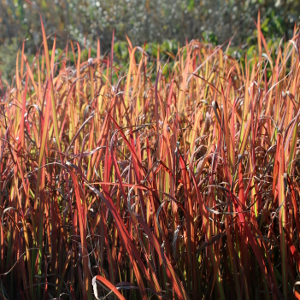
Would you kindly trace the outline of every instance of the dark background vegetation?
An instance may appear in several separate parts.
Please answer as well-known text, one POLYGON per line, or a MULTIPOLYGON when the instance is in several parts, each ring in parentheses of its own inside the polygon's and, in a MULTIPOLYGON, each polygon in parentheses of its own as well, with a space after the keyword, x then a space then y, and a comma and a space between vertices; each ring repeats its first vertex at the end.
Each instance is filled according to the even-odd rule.
POLYGON ((56 0, 52 1, 38 0, 29 3, 24 0, 0 0, 0 70, 2 74, 2 79, 10 81, 14 69, 16 52, 26 38, 26 54, 34 55, 42 40, 40 27, 39 10, 41 13, 47 34, 56 33, 58 48, 65 48, 67 38, 77 41, 82 45, 96 47, 96 39, 100 37, 102 54, 110 49, 113 28, 115 31, 115 42, 124 41, 126 33, 134 45, 142 45, 146 42, 155 44, 171 40, 177 48, 177 43, 184 44, 186 39, 204 39, 215 44, 224 42, 235 34, 232 45, 240 49, 244 49, 256 43, 255 36, 255 25, 253 21, 257 19, 257 13, 260 8, 262 20, 262 29, 265 36, 272 40, 280 39, 284 36, 286 40, 292 36, 294 26, 300 19, 300 1, 279 0, 275 1, 263 0, 234 1, 214 0, 104 0, 56 0))

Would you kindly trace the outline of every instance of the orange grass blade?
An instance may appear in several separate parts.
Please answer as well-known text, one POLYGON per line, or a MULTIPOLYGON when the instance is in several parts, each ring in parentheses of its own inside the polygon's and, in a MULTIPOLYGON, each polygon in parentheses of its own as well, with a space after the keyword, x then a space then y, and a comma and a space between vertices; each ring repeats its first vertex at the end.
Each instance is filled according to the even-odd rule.
POLYGON ((61 151, 61 149, 59 137, 58 124, 57 119, 56 106, 53 88, 53 82, 54 62, 56 43, 56 37, 53 44, 52 54, 51 63, 50 65, 48 47, 47 40, 45 31, 41 15, 40 15, 42 34, 43 34, 44 54, 46 62, 47 74, 48 79, 50 87, 51 94, 52 110, 52 114, 54 129, 56 142, 58 146, 58 150, 61 151), (51 74, 52 71, 52 76, 51 74))

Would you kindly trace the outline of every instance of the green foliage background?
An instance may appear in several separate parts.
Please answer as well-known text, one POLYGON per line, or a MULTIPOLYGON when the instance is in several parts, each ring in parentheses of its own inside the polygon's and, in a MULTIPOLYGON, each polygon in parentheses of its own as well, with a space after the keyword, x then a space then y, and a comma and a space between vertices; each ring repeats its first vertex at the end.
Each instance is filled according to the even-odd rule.
POLYGON ((39 11, 42 16, 47 34, 57 34, 58 48, 65 48, 67 38, 77 41, 82 45, 95 47, 97 38, 101 40, 102 54, 110 49, 113 29, 115 30, 115 41, 124 42, 126 33, 133 44, 142 46, 145 42, 154 44, 172 40, 177 48, 177 43, 184 44, 186 40, 203 38, 215 44, 224 42, 235 34, 232 44, 241 49, 255 44, 255 25, 253 21, 257 19, 258 8, 261 12, 263 33, 271 40, 277 40, 283 37, 287 39, 292 36, 294 24, 299 21, 300 7, 300 1, 280 0, 275 1, 263 0, 250 0, 246 1, 226 0, 121 0, 57 0, 51 1, 39 0, 28 2, 24 0, 0 0, 0 69, 3 79, 11 80, 14 67, 16 52, 26 38, 26 53, 34 55, 42 40, 40 26, 39 11))

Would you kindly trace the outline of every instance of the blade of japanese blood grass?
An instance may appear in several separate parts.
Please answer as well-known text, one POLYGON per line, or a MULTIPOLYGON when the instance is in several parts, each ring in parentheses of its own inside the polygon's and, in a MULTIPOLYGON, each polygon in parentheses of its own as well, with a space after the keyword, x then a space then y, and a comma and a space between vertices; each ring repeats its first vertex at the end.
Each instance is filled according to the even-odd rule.
MULTIPOLYGON (((111 142, 110 148, 111 156, 115 169, 116 177, 120 183, 120 189, 123 195, 124 199, 127 199, 127 194, 125 191, 120 172, 116 159, 115 152, 114 153, 113 143, 114 137, 112 137, 111 142)), ((130 227, 130 233, 132 237, 132 231, 134 227, 135 230, 137 235, 139 235, 138 223, 136 219, 136 215, 132 212, 131 207, 130 199, 129 197, 128 204, 128 209, 131 218, 128 220, 128 224, 132 223, 133 226, 129 225, 130 227)), ((134 278, 133 279, 134 272, 135 274, 134 270, 130 270, 130 281, 133 282, 134 278)), ((154 284, 158 290, 160 288, 155 277, 154 278, 154 284)), ((143 205, 143 200, 141 197, 140 200, 141 205, 143 205)), ((138 213, 138 206, 136 206, 136 213, 138 213)), ((143 246, 145 245, 140 245, 143 246)))
MULTIPOLYGON (((282 100, 283 101, 285 100, 281 99, 282 97, 282 93, 279 92, 279 87, 277 87, 276 86, 274 93, 275 93, 273 102, 270 98, 270 102, 269 107, 271 110, 270 112, 272 112, 273 108, 272 106, 274 106, 274 117, 273 117, 276 124, 280 123, 281 118, 280 113, 282 100), (272 103, 275 102, 274 104, 272 103)), ((275 70, 274 75, 273 73, 274 78, 274 82, 276 85, 277 86, 279 85, 279 68, 281 53, 281 51, 280 50, 276 61, 275 70)), ((278 130, 274 130, 274 133, 278 132, 276 131, 278 130)))
POLYGON ((101 210, 100 212, 101 216, 100 221, 102 223, 101 225, 103 229, 104 237, 104 241, 106 249, 106 253, 108 264, 110 280, 113 283, 111 284, 115 284, 114 281, 114 276, 117 269, 116 265, 116 261, 113 261, 112 258, 111 252, 111 248, 109 244, 109 240, 107 230, 107 224, 104 212, 104 206, 101 206, 101 210))
POLYGON ((185 209, 187 213, 186 216, 187 241, 186 245, 188 256, 188 261, 191 268, 192 281, 191 279, 192 286, 190 287, 197 296, 198 294, 198 281, 197 274, 196 270, 198 266, 196 259, 196 248, 195 231, 193 222, 194 218, 194 213, 193 208, 194 204, 191 198, 191 192, 190 179, 187 172, 186 165, 181 155, 180 154, 179 161, 182 172, 182 176, 184 191, 185 201, 185 209))
MULTIPOLYGON (((100 134, 96 144, 98 147, 99 145, 102 147, 104 146, 105 142, 107 139, 108 132, 110 127, 110 116, 107 114, 104 120, 100 134)), ((94 153, 93 156, 92 160, 91 169, 94 169, 95 166, 99 166, 101 157, 104 150, 104 148, 103 148, 101 149, 100 149, 99 153, 94 153)), ((93 181, 96 175, 96 172, 93 172, 92 178, 92 182, 93 181)))
MULTIPOLYGON (((94 74, 97 74, 96 81, 96 90, 100 89, 101 83, 100 73, 101 71, 101 52, 100 41, 98 37, 97 44, 97 59, 98 61, 96 71, 98 72, 94 74)), ((101 97, 99 94, 99 98, 101 97)), ((100 105, 100 100, 99 103, 100 105)))
POLYGON ((93 299, 92 295, 91 284, 91 276, 89 266, 89 257, 86 238, 87 236, 87 231, 86 216, 87 210, 85 197, 78 182, 76 175, 69 169, 69 174, 71 175, 75 192, 77 206, 79 219, 80 236, 82 247, 82 258, 83 262, 84 280, 84 284, 83 297, 85 300, 89 300, 93 299))
MULTIPOLYGON (((251 116, 251 103, 255 101, 254 87, 254 83, 250 88, 250 93, 248 92, 245 93, 245 97, 243 105, 243 120, 241 129, 240 134, 240 149, 239 154, 243 155, 245 150, 248 139, 250 133, 251 125, 251 119, 249 115, 251 116)), ((255 64, 252 69, 251 78, 249 78, 249 69, 246 65, 246 76, 245 91, 248 91, 249 89, 250 82, 254 82, 256 78, 255 77, 256 71, 255 64)))
MULTIPOLYGON (((159 132, 159 123, 158 105, 159 105, 158 100, 158 85, 161 73, 161 71, 162 70, 158 69, 155 84, 155 111, 156 129, 156 140, 157 138, 156 144, 157 142, 156 149, 157 149, 156 154, 156 160, 160 160, 161 158, 160 156, 161 144, 159 132)), ((159 174, 159 191, 161 191, 163 190, 162 175, 161 171, 159 174)), ((162 200, 162 193, 160 192, 159 195, 159 199, 162 200)), ((159 55, 159 49, 158 51, 158 57, 159 55)))
MULTIPOLYGON (((58 286, 56 290, 57 294, 59 294, 60 295, 62 287, 64 283, 64 279, 69 266, 72 264, 71 261, 73 255, 72 251, 73 253, 72 249, 70 250, 69 250, 65 259, 65 263, 64 261, 63 266, 59 274, 60 276, 60 280, 58 284, 58 286)), ((69 281, 71 281, 72 279, 69 281)))
MULTIPOLYGON (((51 236, 49 240, 50 241, 51 252, 49 251, 50 252, 51 260, 50 259, 51 265, 49 269, 49 272, 53 274, 61 274, 58 270, 62 263, 62 259, 63 255, 60 255, 61 251, 62 250, 55 246, 57 245, 59 238, 59 234, 63 235, 64 234, 63 229, 52 225, 51 236)), ((51 202, 50 210, 51 220, 52 224, 63 224, 63 221, 61 217, 60 212, 59 205, 57 197, 55 197, 51 202)), ((70 212, 71 218, 72 222, 74 218, 73 216, 73 212, 70 212)), ((73 266, 71 263, 71 273, 73 270, 73 266)), ((61 284, 64 283, 62 282, 64 277, 62 277, 61 280, 61 284)), ((58 283, 58 279, 57 278, 56 284, 58 283)), ((58 289, 57 287, 56 290, 58 289)))
MULTIPOLYGON (((173 164, 173 156, 172 147, 171 145, 172 141, 170 137, 169 127, 168 122, 165 121, 163 126, 162 143, 163 141, 162 151, 164 151, 165 152, 161 152, 161 157, 164 157, 165 165, 161 160, 160 163, 166 172, 164 174, 164 184, 163 191, 169 191, 172 182, 175 184, 176 179, 175 176, 169 168, 169 167, 172 168, 173 164)), ((174 229, 175 230, 176 226, 174 229)))
MULTIPOLYGON (((101 52, 100 41, 98 37, 97 42, 97 59, 101 60, 99 59, 101 59, 101 52)), ((100 64, 99 65, 100 67, 100 64)))
POLYGON ((250 185, 255 188, 251 188, 251 197, 253 200, 254 204, 251 209, 250 215, 257 217, 259 212, 259 208, 261 204, 261 194, 258 189, 258 184, 254 176, 256 172, 256 167, 257 165, 255 147, 258 134, 259 124, 259 120, 261 113, 262 106, 261 101, 262 97, 259 91, 257 95, 256 101, 252 101, 251 106, 251 111, 250 120, 251 124, 250 139, 250 153, 249 157, 251 174, 251 178, 249 181, 248 186, 244 194, 244 196, 246 199, 250 189, 250 185), (257 199, 257 201, 254 200, 257 199))
POLYGON ((131 144, 127 139, 122 129, 117 123, 114 118, 110 115, 109 115, 111 119, 115 125, 117 130, 118 130, 118 133, 122 136, 123 140, 127 146, 130 152, 136 160, 137 161, 140 168, 139 170, 143 173, 140 175, 144 176, 146 175, 144 170, 143 167, 142 163, 140 162, 138 157, 134 148, 132 148, 131 144))
MULTIPOLYGON (((239 146, 241 149, 242 139, 245 135, 245 126, 247 110, 248 106, 247 107, 249 97, 249 93, 247 92, 245 93, 245 97, 243 103, 242 121, 240 133, 239 142, 239 146)), ((246 55, 245 62, 245 70, 246 74, 244 75, 243 73, 243 78, 246 77, 245 80, 245 91, 247 91, 248 91, 249 85, 250 76, 249 73, 249 68, 247 58, 247 56, 246 55)), ((242 152, 239 153, 242 154, 242 152)))
POLYGON ((84 122, 80 127, 74 136, 65 152, 65 155, 67 155, 73 144, 82 130, 83 130, 84 127, 90 120, 94 118, 94 114, 92 111, 92 113, 84 122))
MULTIPOLYGON (((135 150, 135 142, 136 140, 137 151, 135 151, 136 155, 137 158, 138 156, 138 161, 133 158, 133 163, 135 174, 137 181, 137 182, 141 182, 142 177, 141 174, 141 169, 139 166, 138 162, 141 161, 141 148, 139 136, 137 131, 136 135, 136 139, 134 141, 133 135, 133 131, 131 126, 130 128, 130 140, 132 148, 133 149, 135 150)), ((142 210, 143 216, 146 220, 146 211, 143 194, 140 189, 138 191, 140 199, 140 203, 142 210)))
MULTIPOLYGON (((192 171, 191 173, 192 181, 194 185, 196 191, 197 197, 197 201, 199 205, 201 216, 202 214, 202 226, 205 231, 206 238, 208 238, 208 234, 206 230, 209 226, 208 222, 209 222, 208 208, 209 209, 204 201, 197 184, 197 181, 192 171)), ((219 267, 221 259, 220 255, 216 261, 216 256, 214 252, 214 248, 212 247, 207 247, 210 252, 214 273, 217 278, 216 277, 217 282, 217 286, 220 298, 225 300, 225 296, 224 292, 219 273, 219 267)))
POLYGON ((117 289, 114 285, 105 278, 103 276, 97 275, 92 279, 92 283, 94 291, 94 294, 98 300, 98 292, 97 288, 96 283, 97 280, 101 282, 104 286, 110 290, 121 300, 125 300, 125 298, 123 296, 117 289))
MULTIPOLYGON (((110 113, 114 107, 115 105, 116 97, 114 96, 110 104, 110 106, 108 112, 107 112, 103 123, 101 123, 101 127, 101 131, 96 143, 97 148, 98 146, 102 147, 102 149, 100 149, 99 153, 94 153, 91 161, 91 165, 88 171, 88 175, 87 176, 88 178, 92 178, 92 181, 95 177, 97 173, 93 172, 93 175, 89 174, 94 170, 95 166, 99 166, 100 160, 102 156, 102 154, 104 150, 104 146, 106 142, 108 139, 108 134, 111 127, 110 125, 111 123, 111 117, 110 113)), ((100 129, 100 127, 97 123, 97 125, 99 126, 95 127, 100 129)))
MULTIPOLYGON (((142 87, 140 86, 139 85, 139 90, 137 94, 137 96, 136 93, 138 87, 138 83, 140 82, 141 77, 139 76, 135 76, 134 82, 133 85, 132 95, 135 95, 136 95, 135 116, 136 121, 137 123, 139 119, 140 107, 141 107, 140 102, 140 91, 142 91, 142 87)), ((140 60, 137 72, 137 75, 139 75, 141 74, 141 70, 144 65, 144 52, 143 50, 142 55, 141 60, 140 60)))
POLYGON ((52 113, 53 123, 55 135, 56 142, 58 146, 58 150, 61 151, 61 147, 60 144, 58 126, 57 119, 56 106, 53 87, 53 84, 52 79, 53 81, 54 62, 56 43, 56 37, 55 37, 53 45, 52 52, 51 64, 50 64, 47 40, 43 23, 41 15, 40 14, 41 25, 43 38, 44 50, 44 54, 46 63, 48 82, 49 80, 48 84, 50 84, 51 99, 52 105, 52 113))
POLYGON ((276 187, 278 178, 279 171, 280 165, 280 161, 279 163, 280 157, 280 138, 282 138, 282 136, 281 134, 277 134, 276 149, 276 154, 274 160, 273 175, 273 179, 272 190, 274 197, 274 203, 275 205, 275 200, 277 200, 278 192, 279 192, 276 187))
POLYGON ((71 126, 74 125, 74 120, 72 111, 74 111, 73 107, 72 109, 71 106, 72 104, 70 100, 72 96, 74 87, 75 87, 76 81, 79 79, 75 79, 72 83, 70 87, 68 85, 68 92, 65 103, 66 103, 63 111, 61 114, 61 119, 63 120, 60 129, 60 133, 59 138, 62 139, 62 136, 64 132, 64 127, 66 123, 66 119, 70 116, 70 129, 71 135, 72 137, 75 132, 75 126, 71 126), (68 109, 71 113, 68 115, 67 113, 68 109))
MULTIPOLYGON (((247 237, 255 256, 258 263, 265 279, 270 290, 273 294, 274 299, 279 299, 279 294, 277 285, 272 265, 266 248, 264 245, 265 251, 265 255, 267 259, 269 267, 269 273, 268 271, 264 256, 261 253, 258 243, 255 238, 249 227, 248 223, 245 218, 243 211, 240 205, 234 195, 228 190, 230 196, 232 200, 238 215, 239 221, 244 227, 245 236, 247 237)), ((261 238, 261 243, 265 244, 264 243, 262 235, 259 231, 257 226, 253 223, 258 234, 257 235, 261 238)))
MULTIPOLYGON (((21 152, 20 154, 21 149, 24 150, 25 146, 25 135, 24 131, 25 127, 25 119, 26 103, 26 99, 28 83, 28 72, 27 72, 25 84, 23 92, 22 108, 20 124, 19 136, 18 145, 18 156, 20 156, 21 152)), ((23 57, 22 60, 23 62, 23 57)))
MULTIPOLYGON (((117 164, 116 158, 114 154, 113 148, 111 148, 112 157, 115 168, 116 173, 116 177, 118 178, 120 184, 120 188, 125 199, 127 199, 127 195, 125 192, 124 186, 123 185, 121 176, 120 171, 117 164)), ((137 225, 138 227, 138 222, 136 218, 136 215, 131 211, 130 206, 130 202, 128 208, 131 217, 131 221, 133 221, 133 223, 138 233, 137 225)), ((156 278, 156 277, 155 273, 152 274, 153 278, 153 281, 149 283, 156 287, 155 291, 159 291, 161 289, 156 278)), ((130 189, 133 189, 134 187, 138 187, 135 185, 130 189)), ((150 270, 152 270, 151 266, 150 265, 150 270)), ((128 197, 130 198, 130 194, 128 197)), ((140 200, 143 201, 143 199, 140 200)), ((131 201, 129 200, 128 200, 129 202, 131 201)), ((148 258, 147 261, 148 263, 148 258)))
MULTIPOLYGON (((115 278, 118 278, 117 280, 120 282, 123 282, 118 261, 118 254, 120 254, 121 250, 119 252, 119 244, 118 246, 119 240, 118 229, 115 223, 113 224, 112 233, 112 241, 113 239, 111 254, 112 260, 114 264, 114 270, 115 278), (119 278, 118 277, 119 274, 119 278)), ((120 190, 117 191, 116 200, 116 209, 121 216, 124 213, 123 208, 122 206, 121 208, 121 194, 120 190)))
POLYGON ((24 54, 24 60, 26 64, 26 74, 27 72, 29 76, 32 84, 36 93, 37 97, 39 96, 39 92, 36 84, 34 78, 34 76, 31 69, 26 56, 24 54))
POLYGON ((228 82, 227 88, 226 95, 224 94, 222 86, 221 86, 223 107, 224 119, 223 127, 224 137, 226 145, 228 157, 229 158, 230 168, 234 167, 233 166, 233 160, 234 152, 233 145, 230 141, 230 131, 229 124, 230 126, 229 118, 228 113, 229 115, 228 103, 230 99, 230 91, 232 83, 231 77, 228 82))
MULTIPOLYGON (((24 288, 28 288, 29 287, 29 292, 27 289, 26 293, 27 295, 30 291, 31 298, 34 299, 33 285, 34 279, 33 281, 34 276, 33 269, 33 261, 31 258, 35 256, 30 254, 29 236, 27 228, 26 220, 24 216, 21 203, 21 199, 19 199, 20 203, 19 204, 21 216, 21 222, 22 220, 24 238, 25 242, 26 256, 28 270, 29 276, 29 285, 28 287, 27 284, 27 279, 24 283, 23 281, 24 288)), ((16 161, 17 167, 19 171, 19 175, 21 178, 25 194, 26 200, 25 204, 27 202, 29 198, 29 182, 26 183, 19 159, 19 157, 16 157, 16 161)), ((1 233, 1 241, 2 239, 3 232, 2 232, 1 233)), ((1 223, 1 231, 2 231, 2 222, 1 223)), ((26 277, 25 273, 22 277, 26 277)), ((24 264, 24 258, 22 258, 23 262, 24 264)))
MULTIPOLYGON (((245 271, 246 278, 249 286, 251 281, 250 274, 249 260, 248 249, 248 245, 247 238, 245 232, 244 226, 241 223, 239 226, 240 244, 241 242, 240 248, 240 252, 241 262, 243 267, 245 271)), ((238 165, 238 182, 239 192, 238 194, 239 200, 242 205, 242 207, 246 207, 246 202, 244 196, 244 189, 243 168, 242 159, 241 159, 238 165)))
POLYGON ((293 163, 296 152, 297 139, 298 135, 298 126, 299 112, 295 118, 294 124, 293 135, 290 150, 287 167, 287 174, 290 175, 292 174, 293 167, 293 163))
POLYGON ((284 171, 285 165, 285 160, 283 144, 283 140, 282 136, 279 131, 277 136, 280 137, 278 142, 280 146, 280 151, 277 153, 279 161, 278 184, 278 196, 279 218, 279 223, 280 243, 281 257, 282 277, 282 281, 284 298, 287 299, 289 298, 288 289, 288 272, 287 268, 288 266, 287 249, 286 244, 285 234, 284 230, 287 223, 287 207, 285 201, 286 191, 286 187, 284 183, 285 169, 284 171))
POLYGON ((178 112, 184 116, 186 114, 185 112, 184 98, 186 91, 188 83, 187 80, 191 60, 190 57, 192 51, 192 47, 190 47, 186 46, 187 54, 187 56, 185 60, 185 66, 183 74, 181 74, 181 78, 179 94, 178 99, 178 112))
POLYGON ((268 59, 269 63, 270 61, 271 69, 273 70, 272 60, 270 59, 270 55, 266 41, 262 33, 261 29, 260 14, 260 10, 258 11, 258 15, 257 24, 254 20, 254 22, 257 28, 257 32, 258 44, 260 59, 262 55, 262 51, 261 42, 262 42, 264 46, 268 59))
MULTIPOLYGON (((129 101, 130 101, 132 95, 131 95, 130 91, 131 77, 134 73, 135 70, 136 72, 136 66, 135 68, 136 63, 134 55, 137 48, 138 47, 134 47, 130 52, 130 60, 129 67, 127 73, 126 84, 125 93, 125 97, 124 101, 125 105, 125 109, 127 109, 129 105, 129 101)), ((127 121, 125 117, 123 121, 125 126, 127 125, 127 121)))
MULTIPOLYGON (((104 232, 105 228, 103 226, 103 222, 100 222, 100 226, 98 228, 98 233, 100 237, 100 242, 98 242, 97 249, 98 249, 97 254, 98 255, 100 259, 100 263, 98 266, 100 274, 104 274, 104 250, 103 252, 104 246, 104 232)), ((104 208, 105 205, 102 201, 100 204, 100 211, 105 209, 104 208)), ((100 213, 98 214, 100 215, 100 213)), ((98 217, 100 218, 100 216, 98 217)))
MULTIPOLYGON (((45 163, 44 159, 46 159, 44 155, 47 135, 48 131, 48 127, 50 116, 50 111, 51 107, 50 96, 51 91, 49 88, 46 97, 47 101, 46 102, 46 106, 44 119, 42 123, 42 127, 40 131, 42 135, 40 147, 39 151, 38 170, 37 180, 36 187, 36 194, 35 210, 39 215, 39 224, 37 224, 37 220, 33 220, 33 224, 34 232, 37 236, 35 237, 37 242, 39 246, 39 252, 38 275, 41 276, 42 274, 42 261, 43 253, 42 255, 43 237, 43 227, 44 229, 43 220, 43 214, 44 214, 42 198, 42 193, 44 192, 45 184, 45 171, 42 167, 45 163), (38 230, 38 232, 35 231, 38 230)), ((39 284, 38 289, 38 297, 41 298, 41 287, 39 284)), ((48 80, 48 84, 50 83, 48 80)))
MULTIPOLYGON (((90 64, 90 59, 89 61, 89 68, 90 80, 91 96, 91 100, 94 101, 94 64, 92 60, 90 64)), ((93 59, 91 58, 90 58, 91 60, 93 59)))
POLYGON ((155 83, 155 111, 156 129, 157 147, 157 151, 156 158, 159 159, 160 159, 159 153, 160 147, 159 129, 159 123, 158 106, 158 84, 160 76, 160 68, 157 73, 157 75, 155 83))
MULTIPOLYGON (((103 174, 103 181, 108 182, 110 181, 110 177, 113 163, 113 159, 111 154, 110 151, 109 146, 109 142, 107 139, 106 144, 105 155, 104 160, 104 164, 103 169, 104 167, 103 174)), ((107 186, 102 186, 103 191, 108 194, 110 195, 110 194, 109 190, 107 186)))
MULTIPOLYGON (((170 178, 170 193, 172 197, 176 197, 175 196, 176 179, 174 175, 176 171, 175 168, 175 161, 174 159, 176 155, 175 152, 176 147, 176 143, 175 139, 171 139, 169 136, 168 141, 170 154, 168 158, 169 166, 173 171, 172 176, 168 177, 170 178)), ((165 121, 166 126, 168 126, 169 118, 171 111, 172 98, 173 96, 174 78, 173 80, 172 78, 171 83, 169 90, 168 100, 167 101, 167 105, 165 121)), ((171 204, 173 216, 174 218, 173 227, 174 232, 179 224, 178 207, 176 203, 172 202, 171 204)), ((149 145, 149 141, 147 137, 147 149, 148 165, 151 160, 149 145)), ((175 131, 173 132, 175 137, 176 135, 175 131)), ((194 146, 191 146, 191 149, 194 149, 194 146)), ((149 166, 149 171, 151 168, 149 164, 149 166)))
MULTIPOLYGON (((108 195, 104 196, 101 192, 92 186, 87 182, 85 182, 86 186, 92 191, 100 197, 110 211, 117 226, 119 231, 119 235, 128 254, 139 287, 142 299, 148 299, 142 277, 142 274, 145 276, 148 282, 156 292, 160 292, 158 287, 153 283, 147 269, 144 265, 138 251, 131 240, 130 236, 124 225, 123 221, 118 213, 112 200, 108 195), (140 268, 143 274, 140 273, 139 268, 140 268)), ((120 187, 122 187, 122 183, 120 181, 120 187)))
MULTIPOLYGON (((77 43, 77 52, 78 50, 77 56, 78 54, 77 61, 77 78, 80 77, 81 73, 80 75, 80 67, 81 55, 81 51, 79 43, 77 43)), ((80 101, 80 80, 77 80, 76 85, 76 105, 77 109, 79 109, 80 101)))
POLYGON ((261 57, 262 52, 261 41, 261 31, 260 16, 260 10, 258 10, 258 15, 257 24, 255 24, 257 28, 257 38, 258 42, 259 56, 261 57))
POLYGON ((110 64, 110 82, 112 85, 112 79, 113 67, 112 69, 113 64, 113 60, 114 44, 114 29, 112 35, 111 49, 110 64))
POLYGON ((161 67, 160 56, 160 46, 158 43, 157 47, 156 62, 156 72, 157 72, 159 71, 161 67))
MULTIPOLYGON (((190 146, 191 152, 193 152, 195 148, 195 143, 196 137, 198 133, 198 127, 200 130, 201 121, 200 123, 201 119, 203 113, 202 108, 198 108, 198 113, 196 109, 195 112, 195 116, 196 114, 195 121, 193 127, 193 129, 191 133, 190 146)), ((191 160, 191 162, 190 165, 192 162, 191 160)))
MULTIPOLYGON (((287 114, 287 115, 285 122, 285 126, 283 127, 287 128, 292 121, 293 121, 295 113, 295 109, 296 111, 299 109, 299 105, 294 102, 294 96, 297 91, 299 80, 299 68, 297 68, 294 72, 294 74, 290 76, 292 77, 293 75, 295 79, 292 82, 290 89, 290 91, 287 91, 288 98, 286 98, 287 114), (296 86, 297 84, 297 88, 296 86)), ((299 115, 299 110, 298 113, 297 115, 299 115)))
POLYGON ((128 36, 127 35, 126 33, 125 35, 126 39, 129 45, 129 49, 127 50, 132 51, 133 47, 131 42, 128 36))
MULTIPOLYGON (((93 148, 94 140, 94 122, 95 124, 94 118, 92 118, 91 123, 90 129, 89 144, 89 151, 91 152, 93 148)), ((88 162, 88 170, 92 169, 91 166, 92 157, 90 156, 89 155, 88 162)), ((90 181, 91 173, 92 172, 88 172, 87 176, 88 174, 87 180, 90 181)))
POLYGON ((137 221, 143 228, 148 237, 150 242, 153 246, 157 253, 159 257, 161 263, 165 262, 165 266, 167 273, 167 275, 169 279, 173 286, 175 292, 179 299, 189 299, 189 298, 184 288, 172 266, 171 263, 166 255, 165 254, 163 258, 162 256, 162 251, 158 241, 143 218, 139 216, 137 216, 137 221))
POLYGON ((245 133, 244 133, 243 137, 242 135, 240 135, 241 139, 240 138, 241 143, 239 149, 239 155, 244 155, 246 147, 249 137, 249 135, 251 127, 250 121, 249 119, 246 123, 246 125, 244 121, 243 120, 243 124, 242 128, 243 128, 245 133))
MULTIPOLYGON (((300 240, 300 224, 299 219, 300 221, 299 214, 297 200, 295 191, 293 183, 291 180, 291 179, 287 174, 287 180, 289 187, 289 188, 291 192, 291 199, 293 207, 294 216, 295 224, 296 222, 296 227, 298 235, 298 239, 300 240)), ((300 268, 299 271, 300 273, 300 268)))
MULTIPOLYGON (((155 209, 154 203, 153 196, 154 195, 150 194, 150 201, 147 201, 147 218, 146 216, 147 224, 149 225, 153 216, 155 209), (152 206, 152 210, 151 211, 150 206, 152 206)), ((148 177, 149 181, 152 181, 153 173, 152 162, 151 157, 149 140, 148 135, 146 139, 147 151, 147 156, 148 166, 148 170, 152 170, 149 172, 148 173, 148 177)), ((155 224, 155 231, 158 237, 158 230, 156 222, 155 224)))
MULTIPOLYGON (((16 71, 15 75, 17 91, 17 99, 18 103, 21 103, 21 92, 22 88, 21 84, 21 80, 19 76, 19 51, 18 51, 16 59, 16 71)), ((18 108, 16 112, 17 112, 15 120, 15 124, 14 128, 18 128, 20 117, 20 112, 18 108)), ((23 58, 20 59, 23 60, 23 58)))
MULTIPOLYGON (((162 261, 158 260, 155 261, 157 261, 160 268, 159 267, 158 272, 160 279, 161 287, 166 290, 167 288, 166 268, 167 264, 166 260, 166 256, 170 255, 170 245, 168 239, 168 231, 166 223, 166 215, 163 209, 165 203, 169 203, 168 199, 167 201, 162 201, 160 206, 155 210, 156 214, 155 218, 159 233, 156 238, 159 239, 161 244, 160 248, 162 261), (159 221, 159 215, 162 210, 164 212, 161 217, 161 221, 159 221)), ((150 242, 150 240, 149 240, 149 244, 153 249, 153 245, 150 242)), ((129 196, 132 190, 133 189, 130 189, 129 194, 129 196)))
MULTIPOLYGON (((42 109, 40 101, 42 101, 41 92, 42 87, 41 80, 40 63, 40 59, 37 59, 37 73, 38 89, 38 94, 37 92, 38 98, 38 103, 35 103, 41 107, 41 109, 42 109)), ((39 58, 38 54, 37 53, 37 58, 39 58)), ((43 60, 43 55, 42 58, 43 60)))

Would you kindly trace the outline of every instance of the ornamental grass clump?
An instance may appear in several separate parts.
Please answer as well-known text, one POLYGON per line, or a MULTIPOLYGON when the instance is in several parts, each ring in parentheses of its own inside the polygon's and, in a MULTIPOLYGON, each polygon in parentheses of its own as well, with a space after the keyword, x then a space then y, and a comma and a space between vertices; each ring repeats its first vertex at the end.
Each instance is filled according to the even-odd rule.
POLYGON ((178 50, 177 55, 166 58, 164 53, 157 52, 157 57, 151 57, 140 47, 134 47, 128 38, 129 61, 126 68, 114 64, 113 51, 105 57, 101 57, 99 41, 95 57, 82 62, 80 45, 70 42, 59 56, 55 56, 55 39, 50 56, 43 25, 43 51, 37 54, 33 62, 29 62, 24 53, 24 45, 17 57, 15 78, 11 86, 2 82, 3 94, 0 105, 0 295, 6 299, 100 299, 107 296, 113 299, 280 299, 300 298, 298 285, 300 268, 299 175, 299 54, 300 36, 296 29, 293 39, 276 49, 269 49, 261 31, 258 17, 258 46, 252 57, 239 61, 230 56, 230 43, 217 47, 194 40, 178 50), (72 57, 75 66, 68 64, 72 57))

